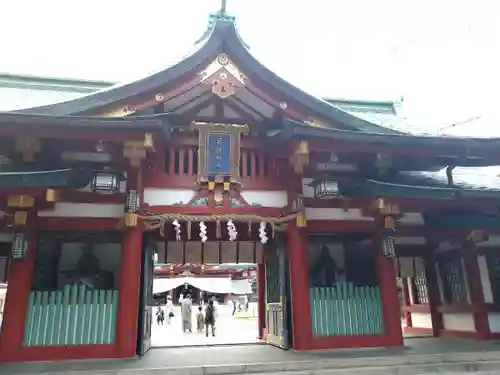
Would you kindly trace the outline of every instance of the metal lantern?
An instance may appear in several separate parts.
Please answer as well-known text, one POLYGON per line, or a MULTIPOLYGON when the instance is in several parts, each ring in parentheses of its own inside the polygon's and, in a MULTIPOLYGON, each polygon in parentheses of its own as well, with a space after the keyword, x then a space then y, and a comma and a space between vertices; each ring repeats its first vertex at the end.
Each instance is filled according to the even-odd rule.
POLYGON ((102 171, 96 171, 93 177, 91 184, 91 189, 95 192, 103 194, 111 194, 118 193, 120 189, 120 182, 122 178, 121 174, 115 171, 107 170, 102 171))
POLYGON ((393 237, 387 237, 382 240, 382 246, 384 257, 389 258, 394 258, 396 257, 394 239, 393 237))
POLYGON ((127 212, 136 212, 139 208, 140 203, 138 191, 136 190, 129 190, 127 194, 127 198, 126 207, 127 212))
POLYGON ((11 251, 13 260, 14 259, 21 259, 25 257, 28 249, 28 243, 25 232, 24 233, 19 232, 14 234, 11 251))
POLYGON ((315 198, 321 199, 323 198, 334 197, 339 196, 339 192, 338 185, 337 181, 328 180, 324 179, 326 180, 321 180, 314 184, 314 192, 315 198))

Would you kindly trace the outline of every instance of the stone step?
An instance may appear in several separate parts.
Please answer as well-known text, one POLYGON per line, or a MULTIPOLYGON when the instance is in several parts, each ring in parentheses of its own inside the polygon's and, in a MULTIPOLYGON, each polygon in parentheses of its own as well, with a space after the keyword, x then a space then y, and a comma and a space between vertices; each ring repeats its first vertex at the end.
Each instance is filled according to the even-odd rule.
POLYGON ((443 373, 458 374, 474 373, 485 375, 500 374, 500 351, 493 352, 471 353, 454 353, 423 355, 413 355, 409 354, 393 356, 339 359, 323 359, 319 356, 317 360, 258 363, 217 365, 209 366, 187 366, 173 367, 102 370, 65 372, 65 375, 177 375, 235 375, 239 374, 266 375, 280 373, 284 375, 356 375, 360 374, 381 375, 402 375, 435 374, 443 373))

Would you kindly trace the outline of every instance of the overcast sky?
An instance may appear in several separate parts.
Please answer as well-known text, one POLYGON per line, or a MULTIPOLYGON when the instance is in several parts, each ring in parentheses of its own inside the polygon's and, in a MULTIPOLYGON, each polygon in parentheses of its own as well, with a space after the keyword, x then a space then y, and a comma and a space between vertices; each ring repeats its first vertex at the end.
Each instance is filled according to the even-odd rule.
MULTIPOLYGON (((320 96, 367 99, 395 99, 404 95, 406 112, 415 121, 428 122, 431 127, 487 111, 498 95, 500 52, 499 2, 488 0, 228 0, 228 12, 236 16, 238 28, 242 37, 259 60, 287 80, 313 94, 320 96)), ((0 29, 2 44, 0 72, 119 81, 135 79, 171 64, 189 51, 194 41, 201 36, 206 27, 208 14, 220 7, 220 0, 43 0, 17 0, 2 2, 0 29)))

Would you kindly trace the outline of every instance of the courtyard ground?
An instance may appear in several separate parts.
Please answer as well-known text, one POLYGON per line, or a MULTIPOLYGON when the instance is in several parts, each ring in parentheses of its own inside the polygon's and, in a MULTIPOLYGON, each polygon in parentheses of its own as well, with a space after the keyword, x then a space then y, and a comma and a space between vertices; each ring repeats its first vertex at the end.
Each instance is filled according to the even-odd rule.
MULTIPOLYGON (((152 327, 152 347, 177 347, 190 346, 225 345, 248 344, 261 342, 257 337, 258 333, 258 320, 256 314, 251 318, 238 318, 232 315, 232 305, 219 305, 216 322, 216 336, 213 338, 209 332, 209 338, 205 337, 205 332, 200 333, 196 331, 196 320, 197 306, 193 306, 193 315, 192 320, 193 332, 182 332, 182 324, 180 312, 180 306, 175 306, 174 311, 175 315, 170 324, 158 325, 155 320, 152 327)), ((251 305, 249 311, 255 311, 255 306, 251 305)))

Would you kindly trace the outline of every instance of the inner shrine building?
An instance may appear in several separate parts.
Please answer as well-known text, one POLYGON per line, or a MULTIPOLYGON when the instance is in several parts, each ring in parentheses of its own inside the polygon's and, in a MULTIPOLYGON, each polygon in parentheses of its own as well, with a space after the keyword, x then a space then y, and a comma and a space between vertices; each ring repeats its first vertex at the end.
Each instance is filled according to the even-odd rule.
POLYGON ((134 82, 118 85, 70 101, 0 114, 0 266, 6 282, 2 296, 3 320, 0 335, 0 362, 97 358, 127 358, 148 352, 151 334, 153 258, 166 265, 204 265, 227 263, 257 264, 259 336, 269 344, 295 350, 401 346, 406 334, 486 340, 500 337, 500 229, 498 175, 480 178, 499 161, 500 139, 418 134, 398 112, 398 103, 319 99, 287 83, 256 60, 238 33, 234 18, 221 11, 211 15, 208 29, 193 53, 173 66, 134 82))

